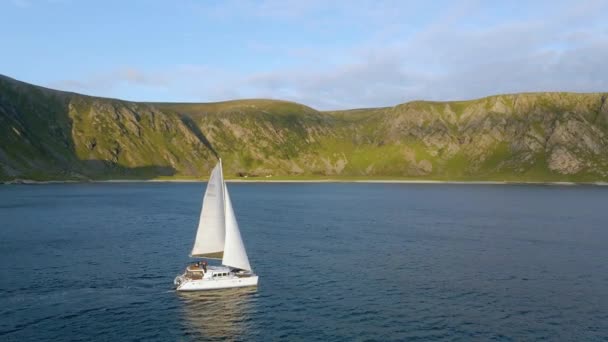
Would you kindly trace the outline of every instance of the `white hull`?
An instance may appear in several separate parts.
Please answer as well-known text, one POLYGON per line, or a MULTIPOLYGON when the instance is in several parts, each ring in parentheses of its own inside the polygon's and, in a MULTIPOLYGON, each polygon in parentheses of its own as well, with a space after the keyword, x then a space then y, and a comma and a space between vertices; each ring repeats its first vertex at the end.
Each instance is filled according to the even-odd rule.
POLYGON ((213 290, 233 288, 255 286, 258 284, 258 276, 256 275, 245 277, 240 277, 234 276, 221 279, 185 279, 176 288, 177 291, 196 291, 213 290))

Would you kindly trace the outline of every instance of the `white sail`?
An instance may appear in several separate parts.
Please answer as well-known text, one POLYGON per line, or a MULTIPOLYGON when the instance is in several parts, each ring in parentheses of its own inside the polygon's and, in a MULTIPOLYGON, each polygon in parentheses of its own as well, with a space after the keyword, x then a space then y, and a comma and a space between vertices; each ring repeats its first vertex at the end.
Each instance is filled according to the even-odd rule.
POLYGON ((229 194, 227 189, 224 184, 225 204, 225 216, 226 228, 224 254, 222 261, 223 265, 245 270, 252 271, 246 251, 243 243, 238 225, 232 206, 229 194))
POLYGON ((190 256, 212 258, 221 258, 225 243, 225 219, 224 196, 224 185, 221 160, 213 170, 209 179, 203 201, 198 228, 194 245, 190 256))

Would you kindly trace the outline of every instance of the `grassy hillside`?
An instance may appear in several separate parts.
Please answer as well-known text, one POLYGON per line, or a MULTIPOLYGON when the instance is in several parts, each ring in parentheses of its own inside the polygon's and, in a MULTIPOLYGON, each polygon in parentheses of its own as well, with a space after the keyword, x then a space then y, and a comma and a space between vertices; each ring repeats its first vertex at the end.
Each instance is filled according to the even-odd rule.
POLYGON ((53 179, 168 178, 205 178, 218 156, 222 157, 227 177, 352 178, 394 178, 458 180, 561 181, 607 181, 608 175, 608 94, 538 93, 502 95, 469 101, 447 102, 416 101, 392 107, 323 112, 293 102, 270 100, 244 100, 202 104, 156 103, 139 103, 80 95, 42 88, 0 76, 0 180, 26 179, 45 180, 53 179))

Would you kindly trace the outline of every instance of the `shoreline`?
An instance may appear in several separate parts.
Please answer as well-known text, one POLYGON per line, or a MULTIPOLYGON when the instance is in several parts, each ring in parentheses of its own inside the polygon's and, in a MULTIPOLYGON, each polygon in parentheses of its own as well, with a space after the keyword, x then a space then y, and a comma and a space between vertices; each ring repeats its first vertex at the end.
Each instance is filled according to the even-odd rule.
MULTIPOLYGON (((312 179, 293 180, 287 179, 283 180, 279 179, 226 179, 225 181, 229 183, 299 183, 303 184, 310 183, 349 183, 372 184, 447 184, 470 185, 543 185, 566 186, 586 185, 599 186, 608 186, 608 182, 579 182, 557 181, 477 181, 421 180, 389 179, 373 179, 367 180, 359 179, 320 179, 316 180, 312 179)), ((111 180, 52 180, 46 181, 24 180, 7 181, 0 183, 0 185, 33 185, 56 184, 75 184, 98 183, 206 183, 207 179, 113 179, 111 180)))

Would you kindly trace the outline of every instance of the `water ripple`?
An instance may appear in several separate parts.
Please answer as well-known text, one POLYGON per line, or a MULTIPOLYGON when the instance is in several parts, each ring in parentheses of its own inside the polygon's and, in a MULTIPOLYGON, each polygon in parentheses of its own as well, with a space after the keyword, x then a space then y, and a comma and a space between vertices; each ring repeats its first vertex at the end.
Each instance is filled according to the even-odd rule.
POLYGON ((481 186, 326 184, 247 184, 229 185, 251 261, 260 277, 259 288, 203 293, 177 293, 171 289, 173 277, 185 267, 200 208, 201 184, 124 184, 118 186, 101 184, 12 187, 10 192, 0 192, 0 310, 0 340, 5 341, 40 340, 102 340, 317 341, 562 340, 605 341, 608 329, 608 248, 605 208, 608 189, 535 187, 481 186))

